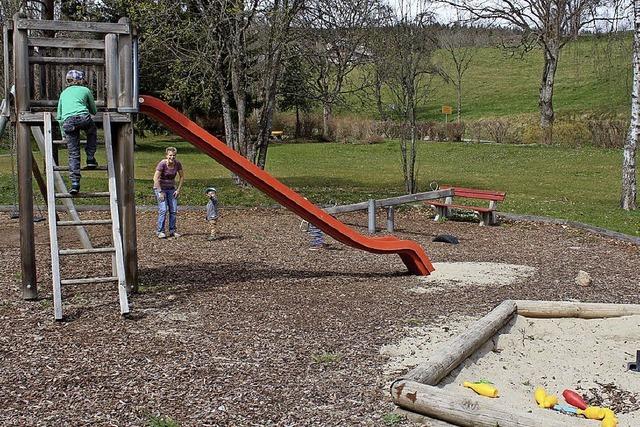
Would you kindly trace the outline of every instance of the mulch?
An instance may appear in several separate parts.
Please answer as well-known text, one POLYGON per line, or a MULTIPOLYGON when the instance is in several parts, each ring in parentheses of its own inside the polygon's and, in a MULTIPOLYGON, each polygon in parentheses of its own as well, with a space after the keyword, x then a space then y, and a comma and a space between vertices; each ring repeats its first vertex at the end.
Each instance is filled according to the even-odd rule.
MULTIPOLYGON (((155 213, 142 211, 138 217, 138 238, 140 293, 130 298, 132 312, 128 319, 120 316, 116 289, 107 285, 78 286, 63 288, 65 321, 53 321, 47 222, 35 223, 40 300, 21 301, 18 222, 3 215, 0 220, 5 242, 0 251, 0 426, 147 426, 151 416, 170 417, 182 426, 380 426, 394 407, 387 393, 391 379, 382 375, 386 359, 378 351, 384 345, 400 341, 417 319, 429 325, 442 320, 440 316, 483 315, 504 299, 577 300, 591 302, 640 303, 640 249, 636 245, 567 226, 511 221, 496 227, 481 227, 471 222, 449 221, 434 224, 427 210, 409 209, 396 212, 397 235, 420 242, 434 262, 477 261, 522 264, 538 268, 534 275, 516 284, 499 287, 462 286, 444 292, 419 294, 411 291, 420 279, 409 274, 397 255, 378 255, 356 250, 327 239, 329 246, 319 251, 309 251, 310 236, 300 230, 300 219, 281 209, 223 209, 221 240, 209 242, 202 212, 181 212, 179 218, 180 238, 159 240, 153 235, 155 213), (577 287, 573 280, 580 269, 589 272, 594 282, 588 287, 577 287), (459 245, 431 242, 438 233, 458 236, 459 245)), ((111 266, 109 257, 99 261, 79 257, 63 263, 62 278, 109 273, 111 266)), ((366 212, 339 216, 359 231, 366 232, 366 212)), ((80 246, 71 229, 61 234, 62 247, 80 246)), ((109 230, 91 229, 96 244, 109 244, 109 230)), ((394 425, 411 425, 407 420, 394 425)))

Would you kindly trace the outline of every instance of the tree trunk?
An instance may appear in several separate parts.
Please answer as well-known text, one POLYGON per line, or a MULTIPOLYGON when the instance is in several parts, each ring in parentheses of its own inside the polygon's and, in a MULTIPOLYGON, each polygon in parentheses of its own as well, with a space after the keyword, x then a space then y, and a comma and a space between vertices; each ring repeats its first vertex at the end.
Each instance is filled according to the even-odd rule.
POLYGON ((220 92, 224 125, 225 129, 225 139, 226 145, 233 149, 234 151, 238 152, 239 148, 237 142, 237 136, 235 132, 235 128, 231 111, 230 99, 225 86, 224 79, 218 77, 219 94, 220 92))
POLYGON ((460 123, 461 119, 461 114, 462 92, 462 79, 460 76, 456 85, 456 97, 457 97, 456 101, 457 105, 456 104, 457 112, 457 123, 460 123))
POLYGON ((296 104, 295 108, 296 116, 295 130, 294 133, 294 138, 297 139, 300 137, 300 123, 299 108, 296 104))
POLYGON ((636 155, 638 139, 640 132, 640 0, 634 0, 634 25, 635 29, 634 33, 633 52, 633 86, 631 100, 631 121, 623 152, 622 181, 621 207, 626 210, 633 210, 637 209, 637 189, 636 166, 636 155))
POLYGON ((332 116, 332 104, 326 100, 323 104, 323 126, 322 139, 329 142, 332 138, 331 126, 332 116))
POLYGON ((553 94, 555 75, 557 68, 560 50, 555 41, 550 41, 544 47, 544 65, 539 98, 539 107, 541 116, 540 123, 542 130, 542 144, 548 144, 552 143, 552 129, 554 120, 553 99, 553 94))
POLYGON ((273 124, 273 115, 275 110, 277 87, 280 74, 281 64, 282 48, 276 47, 271 57, 271 65, 267 71, 269 74, 263 92, 263 99, 264 105, 261 111, 259 125, 259 131, 257 143, 258 147, 257 159, 255 159, 256 165, 264 170, 266 163, 266 159, 270 136, 273 124))
POLYGON ((378 73, 376 72, 374 87, 375 91, 376 103, 380 118, 383 122, 387 120, 387 115, 385 114, 384 107, 382 101, 382 81, 378 73))
POLYGON ((408 142, 404 137, 401 144, 403 162, 404 182, 406 194, 414 194, 416 191, 415 164, 416 160, 416 139, 415 94, 412 81, 408 84, 406 83, 412 79, 405 79, 406 103, 406 114, 405 118, 409 129, 408 142))

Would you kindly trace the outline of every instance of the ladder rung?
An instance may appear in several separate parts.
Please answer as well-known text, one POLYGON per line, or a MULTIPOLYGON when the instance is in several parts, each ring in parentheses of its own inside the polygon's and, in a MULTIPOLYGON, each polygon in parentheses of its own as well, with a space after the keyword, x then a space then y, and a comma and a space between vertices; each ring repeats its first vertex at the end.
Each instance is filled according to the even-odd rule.
MULTIPOLYGON (((83 171, 105 171, 107 170, 107 166, 99 166, 94 168, 90 168, 84 167, 80 169, 83 171)), ((68 171, 70 167, 66 166, 54 166, 54 171, 68 171)))
POLYGON ((80 220, 76 221, 58 221, 57 224, 59 226, 76 226, 81 225, 79 226, 90 225, 108 225, 112 223, 112 221, 110 220, 80 220))
POLYGON ((70 193, 56 193, 55 196, 57 198, 77 198, 104 197, 109 197, 111 193, 107 192, 80 192, 75 195, 71 195, 70 193))
POLYGON ((59 250, 59 255, 80 255, 87 254, 102 253, 106 253, 115 252, 115 247, 104 247, 102 248, 80 249, 63 249, 59 250))
POLYGON ((98 277, 90 278, 72 279, 60 280, 60 285, 66 285, 87 284, 96 283, 115 282, 119 280, 117 276, 110 276, 106 277, 98 277))
MULTIPOLYGON (((53 140, 53 144, 56 145, 67 145, 67 141, 63 139, 64 140, 53 140)), ((85 140, 81 140, 78 142, 82 145, 86 145, 87 141, 85 140)))

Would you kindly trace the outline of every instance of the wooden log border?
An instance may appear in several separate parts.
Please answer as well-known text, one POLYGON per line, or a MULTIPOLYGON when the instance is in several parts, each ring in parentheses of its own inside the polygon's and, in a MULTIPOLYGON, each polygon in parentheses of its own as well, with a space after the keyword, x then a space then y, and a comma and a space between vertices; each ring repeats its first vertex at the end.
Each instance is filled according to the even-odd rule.
MULTIPOLYGON (((618 317, 632 315, 640 315, 640 304, 621 304, 523 300, 505 300, 486 315, 471 325, 461 334, 444 343, 422 364, 409 371, 406 375, 394 381, 391 386, 391 393, 394 403, 404 410, 460 426, 507 426, 535 427, 540 425, 540 418, 529 413, 514 411, 475 397, 461 397, 454 393, 435 387, 439 382, 490 339, 501 329, 508 324, 515 315, 534 318, 581 318, 586 319, 618 317)), ((545 420, 545 425, 549 427, 567 425, 545 420)))

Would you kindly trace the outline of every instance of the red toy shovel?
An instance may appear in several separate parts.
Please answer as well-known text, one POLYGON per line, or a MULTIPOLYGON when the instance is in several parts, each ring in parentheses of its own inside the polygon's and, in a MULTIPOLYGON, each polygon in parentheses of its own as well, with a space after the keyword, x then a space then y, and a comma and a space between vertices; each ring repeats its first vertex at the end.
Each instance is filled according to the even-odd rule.
POLYGON ((577 393, 571 390, 565 389, 562 394, 566 402, 571 405, 580 409, 584 410, 588 406, 582 397, 577 393))

